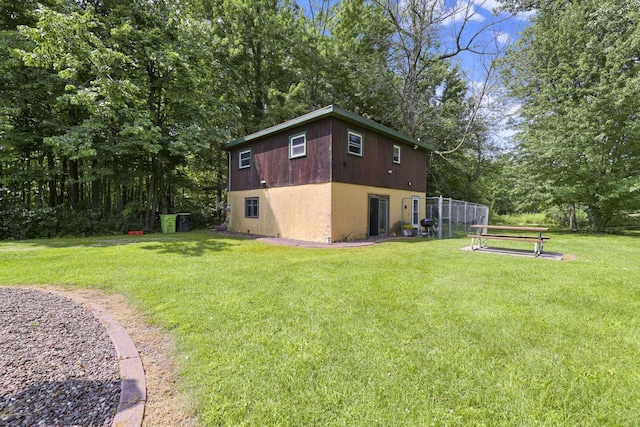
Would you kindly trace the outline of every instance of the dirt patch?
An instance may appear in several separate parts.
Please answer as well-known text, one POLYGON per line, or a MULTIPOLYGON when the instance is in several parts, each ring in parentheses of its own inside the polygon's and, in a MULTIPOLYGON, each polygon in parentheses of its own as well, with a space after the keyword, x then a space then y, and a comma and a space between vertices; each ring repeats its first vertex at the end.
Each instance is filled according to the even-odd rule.
POLYGON ((171 337, 164 333, 160 328, 148 325, 144 320, 143 316, 129 305, 123 296, 116 294, 108 294, 95 290, 74 290, 55 288, 49 288, 65 294, 75 294, 102 306, 126 331, 134 342, 141 357, 144 369, 147 389, 147 398, 143 422, 143 426, 149 427, 158 426, 197 426, 197 420, 186 396, 179 392, 175 375, 177 366, 174 360, 174 343, 171 337))

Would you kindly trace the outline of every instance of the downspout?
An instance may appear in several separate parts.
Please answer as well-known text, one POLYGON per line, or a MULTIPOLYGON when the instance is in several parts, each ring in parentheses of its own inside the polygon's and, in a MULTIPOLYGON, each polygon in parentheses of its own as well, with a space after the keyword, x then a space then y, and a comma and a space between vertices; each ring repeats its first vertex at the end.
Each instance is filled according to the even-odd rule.
POLYGON ((227 192, 230 192, 231 190, 231 152, 227 150, 228 166, 227 192))
POLYGON ((228 164, 227 185, 227 192, 226 199, 225 214, 224 216, 227 227, 229 226, 229 212, 231 208, 230 201, 231 181, 232 167, 231 169, 232 163, 232 158, 231 151, 227 151, 228 164))
POLYGON ((443 204, 443 198, 441 194, 438 199, 438 238, 441 239, 443 238, 442 233, 442 228, 443 222, 442 224, 443 204))

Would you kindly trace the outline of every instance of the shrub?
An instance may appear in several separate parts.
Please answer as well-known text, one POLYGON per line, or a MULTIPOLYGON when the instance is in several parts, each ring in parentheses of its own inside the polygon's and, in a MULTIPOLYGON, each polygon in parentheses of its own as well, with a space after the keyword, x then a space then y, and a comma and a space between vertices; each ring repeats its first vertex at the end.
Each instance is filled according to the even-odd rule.
POLYGON ((68 236, 83 236, 111 234, 122 232, 122 220, 114 219, 104 219, 100 220, 94 219, 92 212, 84 210, 71 210, 65 207, 28 209, 19 207, 1 209, 0 214, 0 240, 13 239, 18 240, 40 238, 50 238, 68 236))

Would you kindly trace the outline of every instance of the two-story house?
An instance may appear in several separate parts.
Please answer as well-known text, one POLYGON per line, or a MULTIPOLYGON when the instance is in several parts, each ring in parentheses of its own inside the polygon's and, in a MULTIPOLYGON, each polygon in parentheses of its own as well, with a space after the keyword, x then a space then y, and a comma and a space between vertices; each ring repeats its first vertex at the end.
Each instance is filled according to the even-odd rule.
POLYGON ((373 121, 334 106, 329 106, 227 143, 229 163, 228 192, 228 225, 230 230, 254 234, 319 242, 330 242, 401 233, 401 225, 409 223, 418 228, 420 219, 425 217, 425 207, 421 204, 426 192, 426 154, 430 148, 425 144, 373 121))

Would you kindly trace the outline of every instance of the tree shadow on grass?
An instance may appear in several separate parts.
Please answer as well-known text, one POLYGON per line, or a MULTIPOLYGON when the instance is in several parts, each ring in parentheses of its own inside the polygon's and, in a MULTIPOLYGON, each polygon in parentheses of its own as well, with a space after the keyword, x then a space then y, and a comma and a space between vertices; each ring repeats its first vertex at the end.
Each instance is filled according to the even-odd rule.
POLYGON ((0 394, 0 425, 32 426, 41 425, 74 425, 93 426, 111 425, 119 403, 121 381, 103 381, 83 380, 75 378, 64 381, 35 383, 12 392, 5 388, 0 394))
POLYGON ((153 244, 141 246, 141 249, 151 251, 155 251, 161 254, 171 254, 192 257, 199 257, 211 252, 219 252, 227 249, 235 244, 216 239, 208 239, 206 240, 192 240, 166 241, 156 242, 160 244, 153 244))
POLYGON ((205 236, 201 233, 194 233, 149 234, 132 236, 110 236, 79 238, 69 238, 29 241, 9 241, 1 242, 0 251, 26 251, 47 248, 59 249, 79 247, 92 248, 135 245, 145 244, 144 249, 161 251, 163 253, 173 253, 194 256, 200 256, 208 252, 220 251, 238 244, 232 241, 237 239, 211 234, 205 236))

